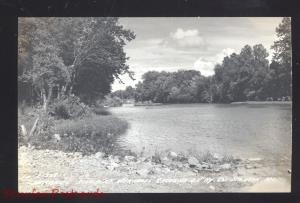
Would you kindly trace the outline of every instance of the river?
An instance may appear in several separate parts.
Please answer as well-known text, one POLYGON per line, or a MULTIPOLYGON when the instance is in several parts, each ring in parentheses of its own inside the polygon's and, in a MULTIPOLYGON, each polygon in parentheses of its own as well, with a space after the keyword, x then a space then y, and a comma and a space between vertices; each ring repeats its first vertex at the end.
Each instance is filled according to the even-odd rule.
POLYGON ((131 107, 121 107, 109 108, 113 114, 126 120, 129 122, 129 128, 125 134, 120 136, 118 143, 122 148, 131 150, 135 152, 141 152, 144 147, 145 154, 149 155, 155 153, 155 151, 171 150, 177 152, 197 152, 204 153, 208 151, 212 153, 225 155, 225 154, 243 158, 260 158, 272 160, 291 160, 292 142, 292 110, 291 105, 285 105, 231 104, 176 104, 172 105, 131 107))

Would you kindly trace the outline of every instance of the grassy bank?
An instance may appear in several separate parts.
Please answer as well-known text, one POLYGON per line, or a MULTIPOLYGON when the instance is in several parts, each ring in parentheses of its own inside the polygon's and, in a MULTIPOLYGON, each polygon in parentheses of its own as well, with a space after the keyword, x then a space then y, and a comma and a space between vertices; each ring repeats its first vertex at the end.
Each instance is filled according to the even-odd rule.
POLYGON ((60 150, 66 152, 80 152, 84 154, 90 154, 98 152, 113 153, 114 149, 114 143, 118 136, 125 132, 128 127, 128 123, 125 121, 107 113, 102 113, 97 115, 94 113, 79 119, 57 119, 54 117, 41 113, 41 111, 37 109, 28 109, 23 114, 19 113, 18 117, 19 133, 19 145, 30 145, 40 149, 49 149, 60 150), (29 133, 33 127, 35 122, 38 119, 36 126, 37 130, 33 133, 29 133), (26 132, 22 133, 21 125, 25 126, 26 132))

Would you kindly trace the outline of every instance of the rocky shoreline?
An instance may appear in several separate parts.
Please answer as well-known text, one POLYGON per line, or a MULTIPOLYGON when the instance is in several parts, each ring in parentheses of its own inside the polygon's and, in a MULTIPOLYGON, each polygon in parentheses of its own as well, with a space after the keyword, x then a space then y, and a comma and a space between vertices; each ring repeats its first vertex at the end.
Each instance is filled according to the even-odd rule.
MULTIPOLYGON (((20 146, 18 151, 19 155, 19 182, 19 192, 32 192, 33 189, 40 192, 50 192, 55 188, 61 191, 68 191, 73 190, 83 192, 95 191, 97 189, 104 193, 111 192, 226 192, 243 191, 243 188, 250 187, 266 178, 262 171, 268 172, 268 168, 264 166, 262 160, 256 159, 252 160, 230 159, 222 157, 213 157, 206 162, 200 160, 193 156, 185 157, 174 152, 170 152, 160 158, 155 157, 115 156, 110 155, 108 156, 100 152, 88 156, 84 156, 80 153, 67 153, 56 150, 38 150, 31 147, 20 146)), ((278 177, 282 175, 274 173, 269 175, 278 177)))

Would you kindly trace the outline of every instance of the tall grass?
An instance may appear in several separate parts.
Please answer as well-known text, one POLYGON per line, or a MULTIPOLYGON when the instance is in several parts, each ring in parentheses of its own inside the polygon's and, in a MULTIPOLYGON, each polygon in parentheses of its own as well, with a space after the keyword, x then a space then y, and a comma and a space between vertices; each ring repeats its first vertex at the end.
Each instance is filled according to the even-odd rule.
POLYGON ((108 153, 112 153, 116 146, 114 144, 118 136, 125 132, 128 128, 128 124, 126 121, 111 115, 102 116, 94 115, 80 119, 66 120, 63 119, 57 120, 50 116, 45 114, 43 116, 39 115, 38 131, 30 137, 28 137, 29 132, 32 127, 37 115, 18 115, 18 124, 26 127, 28 133, 26 138, 19 136, 19 144, 24 145, 30 144, 41 149, 55 149, 67 152, 81 152, 84 154, 91 154, 100 151, 108 153), (54 134, 58 134, 61 139, 59 140, 55 139, 54 134))
POLYGON ((64 151, 78 151, 87 154, 95 153, 101 151, 109 153, 114 149, 114 144, 117 136, 125 132, 128 126, 127 122, 114 116, 108 115, 106 116, 96 116, 88 117, 84 119, 76 120, 65 120, 56 124, 55 127, 55 132, 60 135, 62 139, 57 145, 64 151))

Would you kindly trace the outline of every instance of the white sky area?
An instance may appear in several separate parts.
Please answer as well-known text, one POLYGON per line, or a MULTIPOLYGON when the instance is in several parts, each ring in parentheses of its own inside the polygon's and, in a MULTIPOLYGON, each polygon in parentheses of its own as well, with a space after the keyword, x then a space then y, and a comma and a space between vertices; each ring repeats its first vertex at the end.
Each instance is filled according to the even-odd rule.
POLYGON ((208 76, 214 74, 214 67, 217 63, 221 63, 224 57, 234 52, 239 53, 242 47, 247 44, 251 46, 258 44, 262 44, 269 52, 269 61, 272 57, 272 50, 269 49, 276 39, 275 29, 281 21, 282 17, 199 17, 168 17, 143 17, 139 18, 120 18, 119 22, 126 28, 131 30, 136 34, 136 38, 127 44, 124 48, 126 55, 130 58, 127 62, 131 71, 134 71, 136 80, 131 80, 126 74, 120 77, 125 84, 121 84, 117 79, 112 86, 113 91, 125 88, 130 85, 134 87, 141 80, 141 76, 146 72, 151 70, 160 71, 176 71, 180 69, 192 69, 199 70, 202 75, 208 76))

